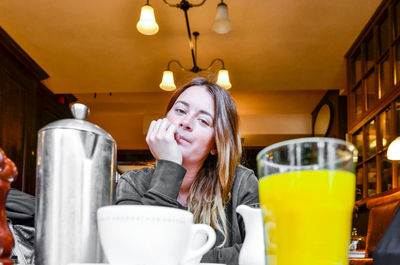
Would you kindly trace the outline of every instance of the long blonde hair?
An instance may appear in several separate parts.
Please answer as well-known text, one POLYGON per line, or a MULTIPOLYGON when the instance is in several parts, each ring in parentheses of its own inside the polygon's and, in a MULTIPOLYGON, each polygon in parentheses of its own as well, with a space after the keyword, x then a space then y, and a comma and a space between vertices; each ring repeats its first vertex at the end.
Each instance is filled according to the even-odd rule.
POLYGON ((229 93, 224 89, 216 84, 211 82, 204 78, 196 78, 176 91, 173 95, 167 107, 167 113, 171 110, 178 97, 188 88, 194 86, 201 86, 206 88, 213 97, 215 102, 215 116, 214 120, 215 142, 217 153, 216 155, 209 154, 204 163, 190 189, 188 200, 188 210, 193 213, 195 222, 208 224, 223 234, 224 240, 218 247, 222 247, 227 240, 227 223, 224 208, 231 198, 231 191, 233 180, 235 170, 240 161, 242 151, 239 132, 237 110, 234 102, 229 93))

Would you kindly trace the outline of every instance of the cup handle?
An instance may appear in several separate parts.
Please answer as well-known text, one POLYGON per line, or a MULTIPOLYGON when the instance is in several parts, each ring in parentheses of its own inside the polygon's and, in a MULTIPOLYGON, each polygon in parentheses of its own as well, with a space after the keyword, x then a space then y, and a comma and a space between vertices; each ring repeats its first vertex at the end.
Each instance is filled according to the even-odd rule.
POLYGON ((216 237, 215 231, 208 225, 204 224, 193 224, 191 227, 189 245, 185 255, 180 264, 184 264, 191 260, 199 257, 202 256, 215 245, 216 237), (196 234, 201 232, 207 234, 207 240, 203 245, 198 248, 193 250, 192 247, 193 241, 195 237, 196 234))

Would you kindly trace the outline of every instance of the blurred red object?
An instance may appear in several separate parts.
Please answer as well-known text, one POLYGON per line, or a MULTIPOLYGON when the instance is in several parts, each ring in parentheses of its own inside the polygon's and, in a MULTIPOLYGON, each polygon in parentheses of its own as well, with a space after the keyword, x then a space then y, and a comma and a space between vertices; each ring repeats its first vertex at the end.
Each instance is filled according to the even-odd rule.
POLYGON ((63 96, 59 96, 57 100, 59 103, 64 104, 65 104, 65 97, 63 96))
POLYGON ((10 258, 14 244, 14 240, 11 232, 9 229, 6 215, 5 210, 5 204, 7 195, 10 188, 11 182, 14 181, 17 175, 17 169, 15 165, 11 160, 7 158, 3 150, 0 147, 0 264, 6 265, 10 265, 15 264, 10 258))

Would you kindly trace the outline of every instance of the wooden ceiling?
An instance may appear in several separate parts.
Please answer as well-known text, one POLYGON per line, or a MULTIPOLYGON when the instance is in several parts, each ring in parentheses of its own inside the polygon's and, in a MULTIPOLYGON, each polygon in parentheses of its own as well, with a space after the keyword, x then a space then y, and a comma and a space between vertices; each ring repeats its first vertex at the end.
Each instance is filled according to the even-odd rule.
MULTIPOLYGON (((169 60, 177 59, 188 68, 192 66, 183 12, 179 9, 167 6, 162 0, 153 0, 149 3, 154 7, 157 21, 160 27, 159 33, 153 36, 142 36, 136 29, 141 7, 145 4, 145 0, 73 0, 63 1, 41 0, 1 0, 0 5, 0 24, 11 36, 51 77, 44 82, 54 93, 158 92, 162 74, 169 60)), ((189 17, 192 30, 201 32, 198 43, 198 60, 200 66, 205 67, 215 58, 222 58, 230 73, 232 90, 261 91, 272 90, 316 90, 339 89, 344 87, 344 60, 343 56, 380 3, 380 0, 337 0, 333 1, 307 0, 226 0, 234 30, 224 35, 220 35, 210 30, 219 0, 208 0, 203 6, 189 9, 189 17)), ((179 69, 173 67, 178 84, 185 82, 193 76, 182 74, 179 69)), ((215 78, 215 73, 202 73, 211 78, 215 78)))

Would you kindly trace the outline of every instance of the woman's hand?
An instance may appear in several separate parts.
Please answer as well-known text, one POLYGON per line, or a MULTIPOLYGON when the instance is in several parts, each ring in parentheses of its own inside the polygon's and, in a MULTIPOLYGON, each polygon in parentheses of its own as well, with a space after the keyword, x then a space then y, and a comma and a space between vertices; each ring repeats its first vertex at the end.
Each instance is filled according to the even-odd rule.
POLYGON ((177 143, 175 139, 175 135, 176 128, 167 118, 163 118, 156 121, 152 121, 149 128, 146 138, 147 143, 153 156, 158 160, 160 159, 172 161, 179 164, 182 164, 182 155, 177 143))

